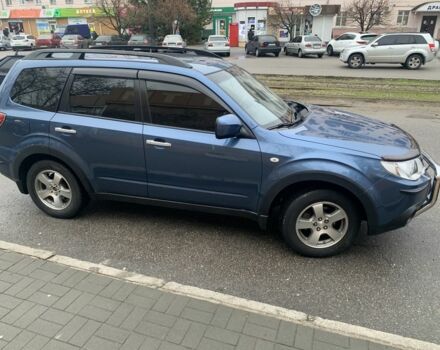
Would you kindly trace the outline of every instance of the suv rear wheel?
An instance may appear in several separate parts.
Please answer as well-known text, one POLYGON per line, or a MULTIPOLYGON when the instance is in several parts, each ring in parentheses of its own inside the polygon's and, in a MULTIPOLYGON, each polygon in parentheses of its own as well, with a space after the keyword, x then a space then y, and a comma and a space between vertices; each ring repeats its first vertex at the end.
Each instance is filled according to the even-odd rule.
POLYGON ((291 248, 302 255, 312 257, 325 257, 334 255, 340 253, 350 247, 354 240, 360 228, 360 217, 357 209, 352 200, 338 192, 331 190, 314 190, 301 194, 295 198, 285 207, 281 226, 283 237, 291 248))
POLYGON ((364 64, 364 58, 362 54, 354 53, 356 54, 352 54, 348 59, 348 64, 350 68, 357 69, 362 68, 362 67, 364 64))
POLYGON ((331 45, 327 47, 327 52, 328 56, 333 56, 334 52, 333 48, 331 45))
POLYGON ((405 65, 407 69, 414 70, 418 69, 422 66, 423 62, 423 59, 421 55, 417 54, 412 54, 414 55, 410 55, 407 59, 405 65))
POLYGON ((35 163, 29 170, 27 176, 27 186, 30 195, 35 204, 44 212, 51 216, 64 219, 76 216, 82 207, 85 201, 84 195, 82 189, 75 176, 71 171, 62 165, 54 161, 46 160, 35 163))

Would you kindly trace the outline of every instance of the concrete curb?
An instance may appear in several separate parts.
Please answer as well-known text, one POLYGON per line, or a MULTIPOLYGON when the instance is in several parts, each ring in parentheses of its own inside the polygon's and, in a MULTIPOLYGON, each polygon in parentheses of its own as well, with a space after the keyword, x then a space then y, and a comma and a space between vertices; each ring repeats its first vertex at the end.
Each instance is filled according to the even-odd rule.
POLYGON ((60 264, 77 269, 103 275, 167 292, 207 301, 246 311, 281 319, 309 327, 354 338, 365 340, 403 350, 440 350, 440 345, 370 329, 341 322, 329 320, 305 314, 305 313, 237 297, 195 287, 184 285, 174 282, 167 282, 163 280, 102 265, 55 254, 54 252, 37 249, 0 240, 0 250, 5 250, 60 264))

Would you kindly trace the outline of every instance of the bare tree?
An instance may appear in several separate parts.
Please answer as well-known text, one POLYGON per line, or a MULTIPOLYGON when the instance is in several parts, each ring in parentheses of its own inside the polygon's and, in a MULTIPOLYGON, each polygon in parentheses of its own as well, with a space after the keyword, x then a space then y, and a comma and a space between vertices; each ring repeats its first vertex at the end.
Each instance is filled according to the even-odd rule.
POLYGON ((389 6, 389 0, 354 0, 347 6, 347 16, 354 22, 359 25, 361 31, 366 32, 370 30, 373 26, 378 25, 382 25, 387 23, 389 14, 390 13, 389 6))
POLYGON ((125 35, 131 23, 130 18, 133 17, 129 15, 133 10, 130 6, 126 0, 96 0, 96 6, 99 10, 101 12, 102 16, 96 18, 99 22, 108 28, 116 31, 120 35, 125 35))
POLYGON ((153 12, 157 25, 165 29, 165 32, 171 33, 175 27, 173 27, 173 23, 177 22, 177 27, 181 27, 184 23, 194 21, 196 20, 196 14, 188 1, 176 0, 162 0, 159 5, 158 3, 153 10, 153 12))
POLYGON ((271 8, 269 12, 268 21, 269 25, 275 28, 281 28, 287 30, 291 39, 295 36, 295 28, 299 28, 303 22, 304 16, 304 12, 303 8, 297 4, 292 0, 283 0, 276 5, 271 8))

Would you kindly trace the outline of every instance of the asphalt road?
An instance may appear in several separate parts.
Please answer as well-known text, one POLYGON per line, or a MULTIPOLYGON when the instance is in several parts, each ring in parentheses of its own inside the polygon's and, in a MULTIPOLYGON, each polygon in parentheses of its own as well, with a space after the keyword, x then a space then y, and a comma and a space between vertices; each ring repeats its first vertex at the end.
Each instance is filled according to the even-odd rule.
POLYGON ((351 69, 340 61, 338 57, 328 57, 326 54, 322 59, 312 56, 301 59, 295 56, 285 56, 282 52, 278 58, 269 54, 263 57, 246 56, 243 48, 232 48, 231 53, 231 57, 227 59, 247 70, 251 73, 258 74, 304 75, 319 76, 357 77, 376 78, 398 78, 417 79, 440 80, 440 51, 437 58, 433 61, 425 65, 420 69, 416 71, 411 71, 403 68, 399 65, 368 65, 361 69, 351 69))
MULTIPOLYGON (((277 234, 259 231, 255 223, 241 219, 111 202, 94 202, 77 219, 66 221, 50 218, 36 208, 29 197, 19 193, 14 184, 0 175, 0 240, 51 250, 63 255, 138 272, 199 287, 295 309, 314 315, 364 326, 371 328, 440 343, 440 214, 440 206, 417 218, 406 228, 376 237, 368 237, 362 232, 354 247, 343 255, 325 259, 303 258, 290 251, 277 234)), ((395 123, 413 133, 427 151, 440 161, 440 107, 431 105, 423 108, 416 106, 382 105, 363 103, 349 109, 395 123)))

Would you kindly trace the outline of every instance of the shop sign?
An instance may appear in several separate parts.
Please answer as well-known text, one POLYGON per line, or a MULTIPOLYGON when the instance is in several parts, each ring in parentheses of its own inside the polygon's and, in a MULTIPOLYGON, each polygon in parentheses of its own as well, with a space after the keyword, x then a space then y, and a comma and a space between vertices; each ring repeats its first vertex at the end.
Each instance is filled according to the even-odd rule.
POLYGON ((42 9, 40 13, 40 18, 50 18, 54 17, 55 11, 55 9, 42 9))
POLYGON ((104 15, 101 9, 93 7, 90 7, 86 8, 61 8, 55 9, 54 16, 55 17, 69 18, 72 17, 85 17, 104 16, 104 15))
POLYGON ((416 12, 440 12, 440 2, 432 2, 423 5, 417 8, 416 7, 416 12))
POLYGON ((319 4, 313 4, 315 5, 311 5, 310 8, 309 13, 314 17, 319 16, 322 12, 322 6, 319 4))
POLYGON ((0 19, 5 19, 9 18, 9 14, 10 14, 9 10, 1 10, 0 13, 0 19))
POLYGON ((214 8, 211 8, 210 11, 213 15, 221 14, 226 13, 233 13, 235 12, 235 8, 233 7, 218 7, 214 8))

